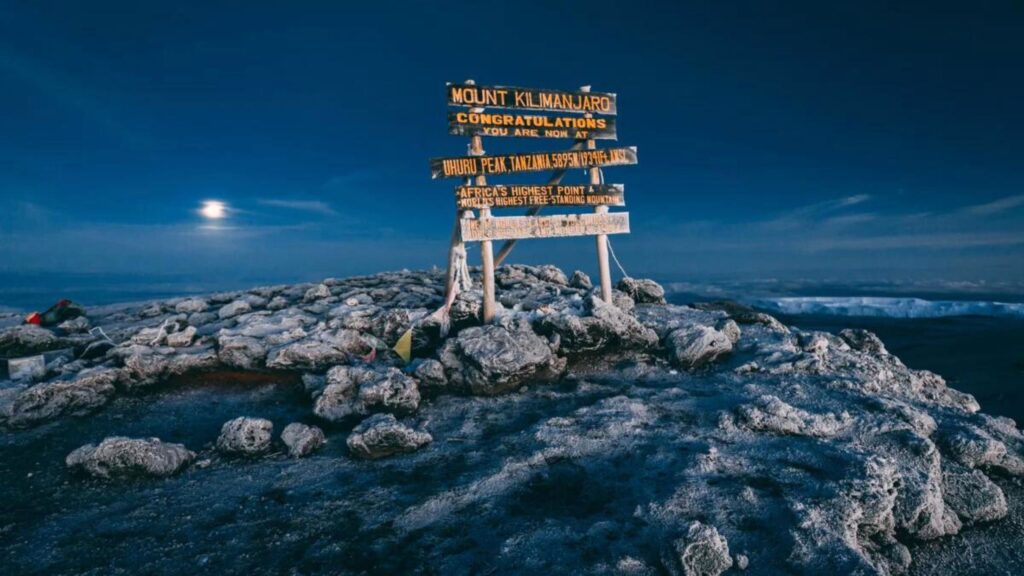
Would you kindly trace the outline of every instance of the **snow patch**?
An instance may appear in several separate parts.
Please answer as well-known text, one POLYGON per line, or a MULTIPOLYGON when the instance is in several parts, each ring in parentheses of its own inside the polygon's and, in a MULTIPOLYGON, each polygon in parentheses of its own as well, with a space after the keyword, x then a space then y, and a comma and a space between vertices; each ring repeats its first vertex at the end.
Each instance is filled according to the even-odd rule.
POLYGON ((932 318, 956 316, 979 316, 1024 318, 1024 303, 1007 303, 988 301, 932 301, 916 298, 870 297, 785 297, 757 300, 756 305, 772 312, 793 315, 806 315, 811 314, 845 316, 860 316, 902 318, 932 318))

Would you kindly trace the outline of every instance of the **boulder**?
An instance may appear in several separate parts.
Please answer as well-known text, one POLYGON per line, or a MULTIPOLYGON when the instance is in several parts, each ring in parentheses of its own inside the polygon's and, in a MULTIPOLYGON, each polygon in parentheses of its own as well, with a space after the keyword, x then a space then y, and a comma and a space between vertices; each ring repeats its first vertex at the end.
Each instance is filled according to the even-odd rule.
POLYGON ((840 338, 846 342, 852 349, 874 355, 882 356, 888 354, 887 350, 878 336, 868 330, 862 329, 844 329, 839 334, 840 338))
POLYGON ((590 290, 593 288, 593 284, 589 276, 582 271, 576 270, 573 273, 569 281, 569 286, 575 288, 583 290, 590 290))
POLYGON ((652 349, 658 342, 657 334, 639 322, 635 317, 615 306, 608 305, 596 296, 591 296, 586 299, 583 315, 570 308, 551 314, 542 316, 537 323, 538 333, 545 335, 557 335, 559 342, 559 349, 563 354, 574 355, 612 352, 619 353, 628 351, 652 349))
POLYGON ((167 335, 165 341, 168 346, 178 348, 191 346, 196 334, 197 330, 194 326, 189 326, 184 329, 167 335))
POLYGON ((758 324, 763 325, 776 332, 788 334, 789 330, 775 318, 768 314, 759 312, 748 306, 730 301, 710 301, 691 304, 693 308, 706 311, 721 311, 725 313, 739 324, 758 324))
POLYGON ((144 346, 136 345, 121 350, 124 354, 124 377, 120 382, 126 389, 130 390, 154 385, 173 377, 192 372, 197 372, 217 368, 220 364, 216 352, 210 347, 194 347, 183 349, 155 349, 144 346), (167 354, 168 350, 174 351, 167 354))
POLYGON ((271 368, 288 369, 321 370, 346 362, 350 357, 366 355, 374 348, 374 344, 357 331, 345 329, 341 329, 335 332, 324 332, 293 343, 276 348, 269 353, 267 360, 267 367, 271 368))
POLYGON ((698 324, 693 324, 676 329, 669 333, 666 339, 666 344, 672 360, 681 367, 691 369, 701 367, 710 363, 731 352, 734 344, 728 335, 709 326, 698 324))
POLYGON ((249 370, 263 367, 267 354, 267 350, 262 341, 252 337, 241 336, 220 335, 218 339, 218 359, 225 366, 249 370))
POLYGON ((233 454, 254 455, 267 451, 271 443, 273 425, 271 421, 259 418, 239 417, 224 423, 216 443, 217 450, 227 454, 233 454))
POLYGON ((325 284, 319 284, 306 291, 303 297, 303 302, 311 302, 322 299, 329 298, 331 295, 331 289, 325 284))
POLYGON ((673 543, 671 552, 666 561, 667 568, 675 575, 690 576, 717 576, 732 567, 733 561, 730 555, 727 541, 714 526, 705 525, 700 522, 694 522, 690 525, 685 537, 678 539, 673 543))
POLYGON ((96 477, 108 478, 139 475, 161 477, 173 475, 189 464, 195 457, 195 453, 187 449, 183 445, 163 442, 157 438, 140 439, 124 437, 107 437, 99 445, 87 444, 71 452, 66 458, 66 465, 71 468, 79 468, 96 477))
POLYGON ((288 299, 287 299, 282 296, 275 296, 268 302, 266 308, 269 310, 274 311, 284 309, 291 305, 288 299))
POLYGON ((458 389, 477 395, 493 395, 516 389, 526 382, 557 379, 565 369, 565 361, 555 356, 547 340, 534 333, 526 319, 506 317, 496 324, 467 328, 453 338, 449 338, 440 353, 440 360, 444 366, 449 382, 458 389))
POLYGON ((228 319, 251 311, 252 309, 251 305, 245 300, 236 300, 221 307, 218 311, 218 318, 222 320, 228 319))
POLYGON ((448 311, 451 330, 455 332, 471 326, 477 326, 482 324, 482 309, 483 301, 482 292, 475 290, 469 290, 467 291, 461 291, 457 294, 448 311))
POLYGON ((328 421, 341 421, 353 415, 365 415, 372 412, 385 411, 400 413, 414 412, 418 407, 420 396, 415 381, 395 367, 377 369, 363 366, 342 366, 332 367, 327 374, 327 385, 315 400, 314 407, 314 414, 328 421))
POLYGON ((435 359, 426 359, 416 365, 413 374, 418 383, 418 388, 426 392, 442 392, 446 390, 448 383, 443 364, 439 361, 435 359))
POLYGON ((49 330, 35 325, 27 324, 0 330, 0 357, 16 357, 33 355, 63 347, 63 342, 49 330))
POLYGON ((123 376, 122 370, 102 368, 80 372, 74 380, 63 380, 38 384, 22 391, 15 397, 8 416, 7 423, 12 426, 28 426, 68 414, 85 414, 106 404, 115 395, 115 385, 123 376))
POLYGON ((955 512, 964 524, 991 521, 1005 517, 1009 511, 1004 492, 980 470, 973 470, 953 463, 942 462, 942 494, 946 505, 955 512))
POLYGON ((622 279, 617 285, 618 289, 624 292, 632 298, 637 304, 666 304, 664 288, 651 279, 635 279, 626 277, 622 279))
POLYGON ((362 458, 371 459, 376 459, 398 454, 416 451, 433 440, 429 433, 419 432, 401 423, 392 414, 377 414, 366 419, 353 430, 346 443, 352 455, 362 458))
POLYGON ((412 309, 396 308, 385 311, 377 316, 373 321, 371 332, 392 347, 402 335, 429 313, 425 308, 412 309))
POLYGON ((90 329, 91 324, 87 317, 83 316, 77 316, 77 317, 66 320, 58 324, 57 328, 67 334, 81 334, 86 332, 90 329))
POLYGON ((569 281, 564 272, 555 266, 551 265, 542 265, 535 268, 533 272, 536 278, 542 281, 563 286, 568 286, 569 281))
POLYGON ((178 313, 191 314, 203 312, 209 308, 209 304, 205 299, 199 298, 189 298, 191 299, 184 300, 176 304, 174 310, 178 313))
POLYGON ((299 423, 292 423, 285 427, 281 434, 281 439, 287 447, 290 455, 296 458, 303 457, 320 448, 325 442, 325 437, 323 432, 320 428, 299 423))

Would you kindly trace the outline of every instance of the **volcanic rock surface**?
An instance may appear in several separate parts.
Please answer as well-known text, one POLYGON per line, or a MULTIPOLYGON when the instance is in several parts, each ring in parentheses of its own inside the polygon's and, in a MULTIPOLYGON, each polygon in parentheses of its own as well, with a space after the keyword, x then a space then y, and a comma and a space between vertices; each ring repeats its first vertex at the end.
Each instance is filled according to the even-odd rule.
POLYGON ((906 367, 873 333, 851 329, 835 334, 790 329, 769 315, 724 301, 692 307, 665 304, 661 286, 646 280, 623 281, 613 307, 597 299, 586 275, 518 265, 501 267, 495 275, 501 312, 492 324, 480 325, 480 295, 467 291, 457 299, 446 326, 430 314, 443 305, 444 278, 437 272, 399 272, 87 310, 96 334, 73 326, 56 333, 23 327, 0 329, 0 347, 8 356, 47 353, 47 374, 39 381, 0 384, 0 426, 5 427, 0 470, 18 470, 19 448, 94 441, 67 456, 67 464, 107 479, 82 491, 73 486, 91 480, 25 475, 1 479, 14 490, 36 493, 33 513, 0 512, 0 562, 17 570, 57 573, 107 572, 113 565, 144 572, 214 571, 461 574, 476 573, 716 574, 741 570, 754 574, 898 574, 913 570, 913 551, 972 525, 999 522, 1016 508, 1011 489, 1024 474, 1024 436, 1012 420, 983 414, 975 398, 947 386, 941 375, 906 367), (285 422, 308 418, 324 430, 295 423, 285 428, 281 440, 294 459, 274 447, 271 422, 241 408, 218 430, 189 435, 190 423, 222 408, 189 401, 190 380, 225 373, 245 387, 246 374, 278 380, 302 400, 285 422), (91 422, 128 427, 157 397, 176 406, 173 433, 185 446, 100 432, 91 422), (117 535, 108 547, 90 548, 87 527, 113 521, 117 535), (412 327, 417 358, 406 366, 390 348, 412 327), (119 485, 116 476, 136 474, 166 476, 174 477, 119 485), (157 496, 145 482, 161 483, 157 496), (111 516, 121 506, 133 513, 111 516))

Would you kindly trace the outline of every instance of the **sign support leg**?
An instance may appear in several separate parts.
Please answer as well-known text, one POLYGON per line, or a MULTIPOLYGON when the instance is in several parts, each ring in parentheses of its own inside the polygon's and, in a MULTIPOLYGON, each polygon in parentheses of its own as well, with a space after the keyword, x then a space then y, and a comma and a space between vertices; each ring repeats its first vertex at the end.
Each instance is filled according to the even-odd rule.
MULTIPOLYGON (((491 240, 483 240, 481 244, 482 274, 483 302, 482 319, 484 323, 490 323, 495 314, 495 307, 494 262, 493 245, 491 240)), ((480 156, 484 154, 482 143, 482 137, 478 135, 471 136, 469 155, 474 156, 480 156)), ((480 212, 480 218, 491 218, 491 209, 487 207, 481 207, 480 212)), ((476 176, 475 185, 482 186, 487 184, 485 176, 476 176)))
MULTIPOLYGON (((596 237, 596 242, 602 301, 614 305, 612 294, 612 288, 609 261, 608 244, 607 234, 600 234, 596 237)), ((601 184, 600 168, 592 166, 589 170, 589 178, 590 184, 601 184)), ((593 209, 595 214, 607 214, 609 210, 608 206, 597 206, 593 209)), ((591 150, 596 149, 596 141, 592 139, 586 139, 586 149, 591 150)), ((590 91, 590 86, 583 86, 580 90, 585 93, 590 91)), ((591 113, 584 116, 592 117, 591 113)))

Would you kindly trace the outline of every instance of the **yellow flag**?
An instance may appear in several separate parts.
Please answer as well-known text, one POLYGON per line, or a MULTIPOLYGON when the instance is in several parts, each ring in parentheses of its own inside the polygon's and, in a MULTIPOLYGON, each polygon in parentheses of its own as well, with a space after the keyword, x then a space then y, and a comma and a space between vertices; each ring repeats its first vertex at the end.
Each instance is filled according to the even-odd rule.
POLYGON ((411 328, 403 334, 399 339, 393 349, 407 364, 411 358, 412 336, 413 330, 411 328))

